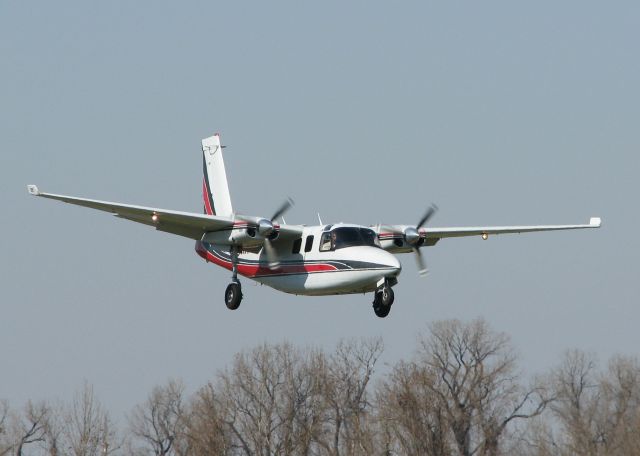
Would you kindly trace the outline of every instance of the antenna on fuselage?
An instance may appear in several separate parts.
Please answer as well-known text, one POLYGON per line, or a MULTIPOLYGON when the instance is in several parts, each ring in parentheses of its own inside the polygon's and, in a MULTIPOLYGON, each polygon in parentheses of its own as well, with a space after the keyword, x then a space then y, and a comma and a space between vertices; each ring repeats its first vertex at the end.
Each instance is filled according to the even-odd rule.
POLYGON ((319 212, 317 214, 319 222, 320 225, 324 225, 321 219, 319 212))

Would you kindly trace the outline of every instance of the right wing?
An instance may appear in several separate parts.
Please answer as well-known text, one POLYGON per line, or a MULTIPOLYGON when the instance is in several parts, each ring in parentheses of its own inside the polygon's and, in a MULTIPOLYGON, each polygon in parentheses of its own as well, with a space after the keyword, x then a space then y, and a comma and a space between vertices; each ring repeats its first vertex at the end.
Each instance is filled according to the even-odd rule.
POLYGON ((152 226, 158 230, 197 240, 201 240, 204 233, 234 228, 234 222, 232 218, 154 208, 81 198, 40 192, 36 185, 29 185, 28 190, 30 194, 41 197, 62 201, 67 203, 91 208, 111 213, 117 217, 152 226))
MULTIPOLYGON (((111 213, 115 216, 154 227, 157 230, 201 241, 207 233, 218 244, 227 245, 237 242, 244 245, 244 240, 254 246, 261 246, 264 240, 259 238, 253 239, 230 240, 232 232, 241 236, 249 228, 256 228, 261 218, 241 215, 227 217, 178 211, 81 198, 40 192, 36 185, 29 185, 28 190, 31 195, 62 201, 71 204, 82 206, 111 213)), ((278 237, 275 242, 292 240, 302 235, 302 227, 297 225, 277 225, 278 237)))

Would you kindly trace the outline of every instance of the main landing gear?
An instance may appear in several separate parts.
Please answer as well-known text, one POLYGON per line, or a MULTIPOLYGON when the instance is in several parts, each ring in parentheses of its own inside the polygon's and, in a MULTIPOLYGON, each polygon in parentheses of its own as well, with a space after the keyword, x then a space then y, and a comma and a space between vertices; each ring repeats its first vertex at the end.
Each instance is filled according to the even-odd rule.
POLYGON ((243 296, 242 297, 241 284, 238 282, 233 282, 227 286, 225 293, 225 303, 228 309, 235 310, 239 307, 243 296))
POLYGON ((241 289, 241 285, 237 277, 238 248, 239 247, 233 246, 231 248, 232 270, 232 282, 227 287, 225 291, 225 303, 228 309, 235 310, 239 307, 243 296, 241 289))
POLYGON ((374 312, 378 317, 382 318, 386 317, 389 313, 392 305, 394 301, 394 293, 388 281, 384 281, 386 282, 375 292, 374 297, 373 306, 374 312))

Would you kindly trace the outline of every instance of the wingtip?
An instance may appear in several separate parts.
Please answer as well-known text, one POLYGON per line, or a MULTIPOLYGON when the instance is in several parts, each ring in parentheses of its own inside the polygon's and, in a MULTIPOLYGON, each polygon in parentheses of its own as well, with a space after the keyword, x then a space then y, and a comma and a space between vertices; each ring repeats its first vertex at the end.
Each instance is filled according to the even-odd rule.
POLYGON ((602 221, 600 217, 591 217, 589 223, 590 226, 598 228, 601 227, 602 223, 602 221))
POLYGON ((32 195, 38 196, 40 193, 37 186, 35 185, 28 185, 27 188, 29 193, 32 195))

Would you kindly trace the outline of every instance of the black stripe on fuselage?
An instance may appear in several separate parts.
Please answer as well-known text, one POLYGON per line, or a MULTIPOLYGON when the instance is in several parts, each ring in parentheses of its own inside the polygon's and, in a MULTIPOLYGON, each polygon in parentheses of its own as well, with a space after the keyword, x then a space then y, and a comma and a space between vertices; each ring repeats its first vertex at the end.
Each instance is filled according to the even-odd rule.
MULTIPOLYGON (((333 266, 338 270, 363 270, 388 269, 389 265, 368 262, 347 260, 283 260, 279 262, 280 266, 299 266, 319 264, 327 264, 333 266)), ((231 261, 231 254, 225 251, 212 248, 210 244, 203 243, 208 251, 224 261, 231 261)), ((264 267, 268 265, 268 261, 251 260, 238 258, 238 265, 260 266, 264 267)), ((336 272, 334 271, 316 271, 319 272, 336 272)))

